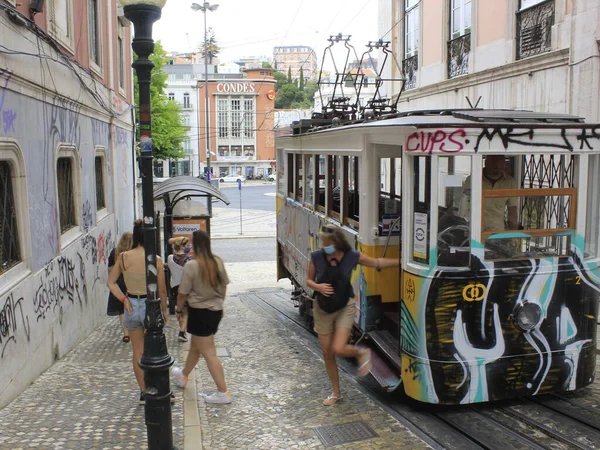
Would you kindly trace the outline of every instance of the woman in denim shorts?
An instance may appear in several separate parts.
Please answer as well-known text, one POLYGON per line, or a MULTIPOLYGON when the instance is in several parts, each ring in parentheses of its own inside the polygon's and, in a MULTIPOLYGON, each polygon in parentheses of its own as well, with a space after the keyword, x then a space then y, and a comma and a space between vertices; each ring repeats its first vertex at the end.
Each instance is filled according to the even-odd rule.
MULTIPOLYGON (((145 403, 144 391, 145 387, 143 370, 139 366, 138 362, 141 358, 144 348, 144 321, 146 313, 146 296, 147 298, 144 240, 142 220, 137 220, 134 225, 133 234, 133 249, 120 254, 110 273, 107 284, 112 294, 124 304, 125 311, 123 324, 128 329, 133 349, 133 367, 136 378, 141 391, 139 404, 145 403), (123 275, 127 293, 123 292, 116 281, 123 275)), ((163 262, 157 256, 157 281, 164 321, 167 322, 167 296, 163 262)))

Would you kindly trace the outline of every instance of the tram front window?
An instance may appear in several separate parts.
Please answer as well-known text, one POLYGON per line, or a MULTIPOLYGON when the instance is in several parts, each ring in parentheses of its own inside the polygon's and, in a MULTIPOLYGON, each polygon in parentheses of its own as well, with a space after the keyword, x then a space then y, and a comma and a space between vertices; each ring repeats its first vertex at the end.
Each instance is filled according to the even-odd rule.
POLYGON ((471 172, 471 158, 467 156, 439 157, 439 171, 440 175, 438 187, 438 236, 437 240, 438 252, 438 265, 449 267, 468 267, 470 263, 470 228, 468 222, 468 213, 466 219, 464 214, 467 208, 463 203, 463 187, 471 172))

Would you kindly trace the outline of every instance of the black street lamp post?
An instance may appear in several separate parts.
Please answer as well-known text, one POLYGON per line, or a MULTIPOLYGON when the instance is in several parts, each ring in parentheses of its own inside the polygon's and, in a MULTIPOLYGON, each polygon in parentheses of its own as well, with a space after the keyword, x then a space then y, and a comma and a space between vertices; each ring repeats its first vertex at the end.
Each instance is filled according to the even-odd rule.
POLYGON ((150 88, 151 74, 154 65, 149 57, 154 50, 154 42, 152 36, 153 23, 161 17, 161 10, 167 0, 121 0, 126 18, 134 24, 134 35, 132 47, 138 58, 132 65, 138 76, 139 90, 140 168, 142 180, 143 223, 147 292, 146 305, 144 351, 139 364, 144 371, 145 389, 145 420, 147 428, 148 444, 150 450, 173 450, 172 421, 170 395, 169 370, 175 360, 168 353, 164 331, 164 319, 162 313, 157 278, 158 273, 156 236, 157 232, 155 221, 153 183, 153 155, 152 150, 150 88))

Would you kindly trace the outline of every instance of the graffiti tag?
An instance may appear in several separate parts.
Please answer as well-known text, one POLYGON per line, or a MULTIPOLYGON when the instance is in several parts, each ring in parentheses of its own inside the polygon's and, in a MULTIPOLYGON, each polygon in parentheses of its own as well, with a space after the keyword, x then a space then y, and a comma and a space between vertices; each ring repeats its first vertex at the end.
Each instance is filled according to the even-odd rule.
POLYGON ((0 124, 4 124, 2 128, 5 134, 11 131, 15 132, 15 125, 17 118, 17 112, 11 109, 5 108, 5 103, 7 91, 9 85, 12 78, 13 73, 9 71, 4 69, 0 69, 0 124))
POLYGON ((29 343, 30 337, 30 331, 29 318, 24 314, 22 306, 23 297, 15 300, 13 293, 11 293, 5 301, 0 312, 0 350, 1 348, 0 358, 4 357, 5 351, 7 346, 10 342, 17 343, 17 333, 22 332, 29 343))
POLYGON ((412 134, 406 139, 406 152, 415 152, 419 151, 427 154, 431 154, 435 151, 439 151, 445 153, 456 153, 462 151, 470 141, 466 137, 466 133, 464 129, 459 129, 449 132, 440 129, 432 132, 426 131, 418 131, 412 134))

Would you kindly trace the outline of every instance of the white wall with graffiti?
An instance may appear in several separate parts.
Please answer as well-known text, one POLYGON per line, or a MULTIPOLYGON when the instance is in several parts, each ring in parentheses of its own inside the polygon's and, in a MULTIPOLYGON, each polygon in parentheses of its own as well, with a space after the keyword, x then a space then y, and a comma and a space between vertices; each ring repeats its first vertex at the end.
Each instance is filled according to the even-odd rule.
POLYGON ((63 356, 86 337, 106 318, 107 295, 107 258, 122 232, 132 229, 134 217, 134 185, 133 130, 130 104, 114 101, 114 93, 78 64, 39 39, 25 38, 0 13, 0 43, 18 51, 0 52, 0 408, 9 403, 55 361, 63 356), (66 155, 71 159, 70 178, 61 178, 58 161, 66 155), (71 223, 66 227, 60 223, 64 216, 65 194, 69 197, 71 223))

